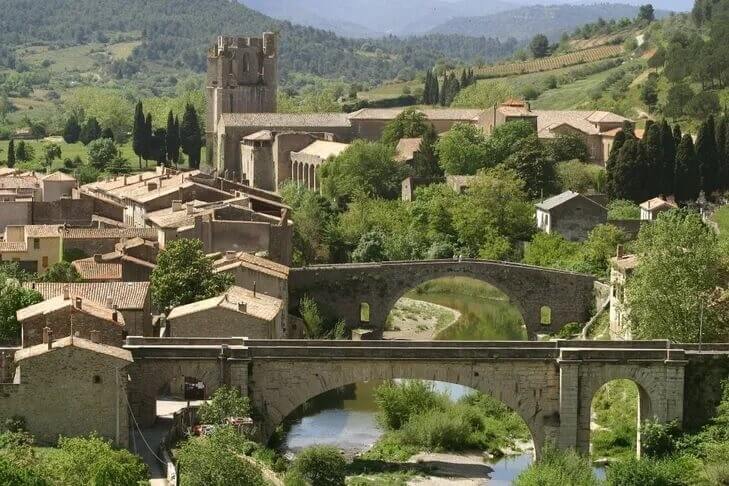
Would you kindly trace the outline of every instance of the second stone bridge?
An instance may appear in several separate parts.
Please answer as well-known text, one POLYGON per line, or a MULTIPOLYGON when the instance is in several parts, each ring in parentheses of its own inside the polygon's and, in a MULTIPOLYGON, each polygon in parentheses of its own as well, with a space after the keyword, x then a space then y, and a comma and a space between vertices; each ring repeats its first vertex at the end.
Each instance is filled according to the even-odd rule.
POLYGON ((289 311, 296 312, 302 297, 308 296, 318 303, 322 310, 333 317, 345 319, 350 328, 364 327, 381 332, 391 310, 399 298, 422 283, 443 277, 460 276, 476 279, 494 286, 505 294, 521 313, 529 338, 534 340, 537 335, 556 332, 570 322, 584 323, 589 319, 594 308, 594 276, 512 263, 464 259, 460 260, 441 260, 309 266, 291 269, 289 276, 289 311))

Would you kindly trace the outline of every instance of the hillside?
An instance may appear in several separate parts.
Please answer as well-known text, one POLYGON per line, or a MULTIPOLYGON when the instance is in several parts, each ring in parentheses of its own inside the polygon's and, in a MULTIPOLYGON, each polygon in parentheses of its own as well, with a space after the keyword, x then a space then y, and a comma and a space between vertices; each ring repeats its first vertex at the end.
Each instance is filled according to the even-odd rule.
MULTIPOLYGON (((435 33, 452 34, 456 33, 471 36, 479 36, 486 35, 502 38, 514 37, 518 39, 527 39, 532 37, 537 33, 542 33, 546 35, 553 41, 557 41, 564 32, 568 32, 579 26, 602 19, 606 20, 626 18, 634 18, 638 12, 638 7, 625 4, 610 4, 605 3, 590 5, 574 5, 530 6, 479 17, 457 17, 435 27, 430 31, 435 33)), ((658 12, 658 16, 665 16, 668 12, 658 12)))
POLYGON ((253 9, 275 18, 287 20, 296 23, 334 31, 338 34, 351 37, 377 37, 387 34, 402 35, 421 34, 427 32, 445 19, 466 15, 470 16, 485 15, 515 8, 512 2, 500 0, 459 0, 452 2, 441 0, 350 0, 344 2, 336 0, 244 0, 238 1, 253 9))

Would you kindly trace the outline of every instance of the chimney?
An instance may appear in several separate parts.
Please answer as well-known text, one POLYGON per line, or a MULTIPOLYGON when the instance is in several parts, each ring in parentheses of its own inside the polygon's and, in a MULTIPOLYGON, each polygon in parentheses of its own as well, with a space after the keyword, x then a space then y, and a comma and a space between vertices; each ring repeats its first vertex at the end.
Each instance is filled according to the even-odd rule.
POLYGON ((190 215, 194 214, 195 210, 195 207, 193 203, 192 202, 188 202, 186 206, 186 210, 188 215, 190 215))
POLYGON ((99 344, 101 342, 100 335, 100 331, 96 330, 92 330, 91 332, 90 330, 90 340, 91 342, 99 344))
POLYGON ((617 250, 616 255, 617 259, 620 259, 624 257, 624 247, 622 244, 618 244, 617 246, 617 250))
POLYGON ((100 263, 102 260, 102 255, 100 254, 94 254, 93 257, 94 262, 96 263, 100 263))
POLYGON ((147 188, 150 192, 156 189, 157 189, 157 183, 155 182, 150 182, 152 181, 148 182, 147 183, 147 188))
POLYGON ((111 315, 112 319, 114 322, 118 322, 118 312, 115 308, 115 310, 113 310, 111 315))
POLYGON ((79 309, 83 308, 82 307, 82 298, 80 297, 76 297, 75 302, 75 307, 79 309))
MULTIPOLYGON (((65 300, 69 300, 70 298, 70 290, 68 285, 64 285, 63 288, 63 299, 65 300)), ((33 287, 34 288, 35 288, 34 284, 33 287)))
POLYGON ((182 201, 180 200, 173 200, 172 203, 172 211, 175 212, 180 211, 182 208, 182 201))
POLYGON ((224 260, 234 260, 236 257, 237 253, 234 251, 229 250, 225 252, 224 260))
POLYGON ((43 344, 47 344, 47 348, 50 349, 52 348, 53 336, 53 332, 50 327, 44 327, 43 332, 43 344))
POLYGON ((111 309, 115 307, 114 306, 113 298, 111 295, 107 295, 106 298, 106 307, 111 309))
POLYGON ((253 291, 253 296, 255 299, 256 295, 256 281, 254 281, 253 284, 252 293, 253 291))
POLYGON ((246 313, 247 311, 247 303, 243 302, 239 302, 238 305, 238 310, 239 312, 246 313))

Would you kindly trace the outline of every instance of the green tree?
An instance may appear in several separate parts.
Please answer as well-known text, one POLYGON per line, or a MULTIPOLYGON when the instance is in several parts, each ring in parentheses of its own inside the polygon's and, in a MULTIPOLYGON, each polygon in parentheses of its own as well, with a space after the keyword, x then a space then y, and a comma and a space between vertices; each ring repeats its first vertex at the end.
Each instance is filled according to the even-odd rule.
POLYGON ((400 194, 401 182, 405 175, 404 168, 394 160, 394 150, 392 146, 376 142, 357 140, 350 145, 345 151, 324 163, 320 170, 322 191, 324 195, 336 201, 340 206, 350 201, 357 195, 362 195, 372 197, 395 198, 400 194))
POLYGON ((55 159, 60 159, 62 155, 61 148, 58 144, 52 143, 43 147, 43 162, 46 167, 50 167, 55 159))
POLYGON ((531 52, 534 58, 541 58, 546 57, 549 53, 549 42, 546 36, 542 34, 537 34, 531 39, 529 46, 531 52))
POLYGON ((644 153, 642 145, 634 138, 628 138, 620 149, 617 155, 609 164, 607 168, 607 187, 609 196, 614 199, 626 199, 634 201, 641 201, 645 199, 645 187, 643 182, 646 178, 645 172, 644 153))
POLYGON ((97 139, 88 144, 87 149, 89 164, 98 170, 103 170, 112 163, 112 161, 120 156, 119 150, 114 142, 108 139, 97 139))
POLYGON ((689 102, 692 100, 695 94, 689 85, 683 82, 673 84, 669 89, 666 98, 666 103, 663 110, 666 115, 673 118, 679 117, 683 115, 689 102))
POLYGON ((650 4, 646 4, 641 6, 640 6, 637 18, 639 21, 652 22, 655 20, 655 12, 654 7, 650 4))
POLYGON ((553 139, 549 140, 544 143, 545 147, 545 154, 552 159, 559 162, 561 161, 578 160, 584 162, 589 160, 589 152, 587 146, 583 137, 573 134, 559 134, 553 139))
POLYGON ((660 135, 662 162, 660 170, 660 192, 665 195, 674 194, 674 187, 676 159, 676 145, 671 128, 665 119, 661 122, 660 135))
POLYGON ((641 89, 640 96, 641 99, 651 111, 654 110, 658 102, 658 75, 654 73, 651 73, 646 80, 641 89))
POLYGON ((434 128, 431 125, 427 131, 422 135, 420 147, 413 160, 412 165, 412 170, 415 176, 422 177, 434 177, 443 175, 443 171, 438 162, 436 148, 439 138, 434 128))
POLYGON ((9 142, 8 146, 7 161, 6 163, 8 168, 13 168, 15 165, 16 158, 15 143, 13 139, 12 138, 9 142))
POLYGON ((76 116, 72 115, 66 122, 63 133, 63 137, 65 142, 71 144, 78 142, 80 137, 81 130, 81 126, 76 116))
POLYGON ((108 127, 102 130, 100 138, 107 139, 114 141, 114 134, 112 129, 108 127))
POLYGON ((134 152, 139 157, 139 167, 142 168, 142 159, 148 151, 148 147, 149 141, 147 137, 146 126, 146 122, 144 114, 142 102, 140 100, 136 106, 134 114, 134 119, 132 133, 132 145, 134 152))
POLYGON ((473 175, 480 169, 487 167, 491 163, 489 147, 481 130, 473 125, 457 123, 447 133, 440 138, 436 145, 436 150, 440 165, 445 172, 452 175, 473 175))
POLYGON ((648 128, 645 135, 641 141, 643 152, 643 163, 640 171, 643 178, 644 194, 649 197, 653 197, 660 194, 662 177, 663 157, 661 141, 661 129, 659 124, 653 123, 648 128))
POLYGON ((385 251, 385 235, 380 231, 372 231, 362 235, 358 244, 352 253, 352 262, 378 262, 388 260, 385 251))
POLYGON ((394 146, 403 138, 415 138, 422 137, 432 126, 423 112, 411 107, 404 110, 394 119, 385 126, 381 137, 381 141, 386 144, 394 146))
POLYGON ((544 267, 564 268, 569 266, 566 262, 574 258, 579 248, 579 243, 567 241, 563 236, 556 233, 537 232, 532 239, 525 247, 523 259, 523 263, 544 267))
POLYGON ((288 474, 304 480, 308 484, 319 486, 344 486, 347 467, 347 463, 340 451, 334 447, 328 446, 312 446, 300 451, 293 460, 288 474))
POLYGON ((661 214, 655 222, 642 228, 637 241, 637 246, 640 262, 627 284, 626 293, 630 303, 630 317, 632 334, 638 339, 667 339, 677 342, 699 342, 700 327, 704 327, 702 339, 707 342, 723 342, 729 339, 729 328, 725 325, 729 317, 725 308, 715 306, 712 302, 712 295, 727 283, 727 271, 716 234, 703 222, 698 214, 683 210, 675 210, 661 214))
POLYGON ((506 160, 515 150, 516 144, 535 135, 536 134, 534 125, 526 121, 512 121, 498 126, 494 128, 487 143, 492 150, 491 156, 495 163, 500 163, 506 160))
POLYGON ((179 146, 180 144, 179 129, 177 125, 172 111, 169 111, 167 120, 166 139, 165 143, 167 160, 177 166, 179 159, 179 146))
POLYGON ((691 136, 686 133, 677 148, 675 168, 674 191, 675 197, 679 202, 695 201, 697 198, 701 189, 701 183, 698 164, 695 153, 693 140, 691 136))
POLYGON ((93 117, 89 117, 83 126, 79 136, 79 140, 85 145, 87 145, 93 141, 99 139, 101 135, 101 127, 97 119, 93 117))
POLYGON ((194 302, 219 295, 232 285, 234 280, 230 274, 222 273, 214 273, 211 259, 205 255, 202 242, 197 239, 179 239, 170 242, 159 254, 156 267, 153 271, 150 278, 153 303, 161 310, 194 302))
POLYGON ((34 148, 25 142, 26 141, 20 140, 14 152, 15 154, 15 159, 20 162, 28 162, 33 160, 35 153, 34 148))
POLYGON ((153 119, 151 113, 147 113, 145 120, 144 129, 144 137, 146 141, 145 152, 143 155, 145 162, 153 158, 158 147, 155 144, 156 142, 153 137, 153 119))
POLYGON ((45 273, 39 277, 38 281, 45 282, 66 282, 70 283, 79 282, 82 280, 81 276, 74 266, 70 262, 62 261, 51 265, 45 273))
POLYGON ((189 166, 192 169, 198 169, 200 165, 201 150, 202 144, 202 135, 198 118, 197 112, 192 104, 188 104, 185 108, 182 123, 179 129, 180 143, 183 152, 188 156, 189 166))
POLYGON ((711 195, 717 190, 720 177, 719 164, 716 143, 715 124, 713 115, 709 116, 699 129, 696 140, 696 157, 699 164, 701 182, 701 186, 708 198, 711 195))
POLYGON ((42 295, 33 290, 23 288, 17 280, 8 275, 9 267, 3 266, 0 270, 0 342, 13 343, 20 338, 20 325, 17 320, 16 315, 16 311, 42 301, 42 295))
POLYGON ((557 176, 555 166, 555 161, 547 156, 540 140, 534 134, 514 144, 514 153, 504 161, 504 167, 511 169, 525 182, 525 188, 529 197, 537 198, 545 194, 554 193, 557 186, 557 176))
POLYGON ((139 482, 147 479, 147 468, 140 458, 123 449, 114 449, 108 441, 96 435, 92 435, 88 437, 60 438, 57 447, 56 452, 48 457, 47 469, 55 484, 79 484, 97 485, 112 484, 120 486, 137 486, 139 482))
POLYGON ((205 424, 214 424, 219 425, 225 423, 226 419, 240 417, 248 417, 251 412, 251 407, 250 400, 247 396, 243 396, 238 389, 228 386, 222 386, 213 393, 210 400, 201 405, 198 412, 198 417, 201 422, 205 424))
POLYGON ((292 219, 294 223, 293 250, 293 261, 298 266, 316 263, 325 263, 333 260, 330 250, 329 232, 335 221, 336 216, 332 207, 325 198, 315 191, 311 191, 296 183, 291 182, 283 185, 280 191, 283 201, 293 209, 292 219))

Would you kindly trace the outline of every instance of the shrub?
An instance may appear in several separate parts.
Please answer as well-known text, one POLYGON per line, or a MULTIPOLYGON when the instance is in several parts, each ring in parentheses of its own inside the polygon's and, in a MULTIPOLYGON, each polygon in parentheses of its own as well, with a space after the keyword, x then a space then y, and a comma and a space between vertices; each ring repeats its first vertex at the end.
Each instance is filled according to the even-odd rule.
POLYGON ((472 409, 463 407, 458 415, 450 410, 432 410, 413 416, 403 427, 400 432, 400 436, 404 444, 416 446, 432 451, 457 451, 469 448, 472 444, 472 434, 475 430, 482 429, 483 425, 479 417, 472 409))
POLYGON ((178 453, 180 476, 180 483, 186 486, 202 486, 215 485, 238 486, 263 486, 267 484, 258 468, 236 456, 226 442, 215 437, 218 431, 209 438, 191 438, 184 443, 178 453))
POLYGON ((573 450, 561 451, 548 444, 543 448, 541 460, 533 464, 517 476, 513 483, 516 486, 596 486, 600 482, 595 478, 590 461, 573 450))
POLYGON ((375 400, 380 410, 379 420, 388 430, 397 430, 403 427, 411 417, 417 414, 431 410, 444 409, 448 401, 447 397, 434 391, 432 387, 424 382, 415 380, 410 380, 403 383, 386 382, 378 387, 375 392, 375 400))
POLYGON ((48 483, 34 471, 26 468, 20 467, 8 459, 0 455, 0 484, 16 486, 46 486, 48 483))
POLYGON ((242 395, 238 389, 227 386, 222 386, 216 390, 211 399, 200 407, 198 414, 199 420, 204 423, 211 424, 222 424, 228 417, 245 417, 249 415, 251 411, 250 399, 242 395))
POLYGON ((679 426, 677 422, 663 423, 656 421, 649 420, 642 424, 641 429, 641 445, 642 451, 646 456, 657 458, 668 456, 674 452, 676 447, 676 442, 680 434, 679 426))
POLYGON ((688 456, 682 456, 666 459, 652 459, 648 458, 640 459, 632 458, 612 464, 607 468, 606 483, 611 486, 680 486, 692 483, 693 479, 699 474, 700 462, 695 458, 688 456))
POLYGON ((287 486, 303 484, 302 480, 307 482, 312 486, 342 486, 345 484, 346 468, 347 464, 340 451, 333 447, 327 446, 315 446, 304 449, 297 455, 293 461, 288 474, 286 482, 287 486))

